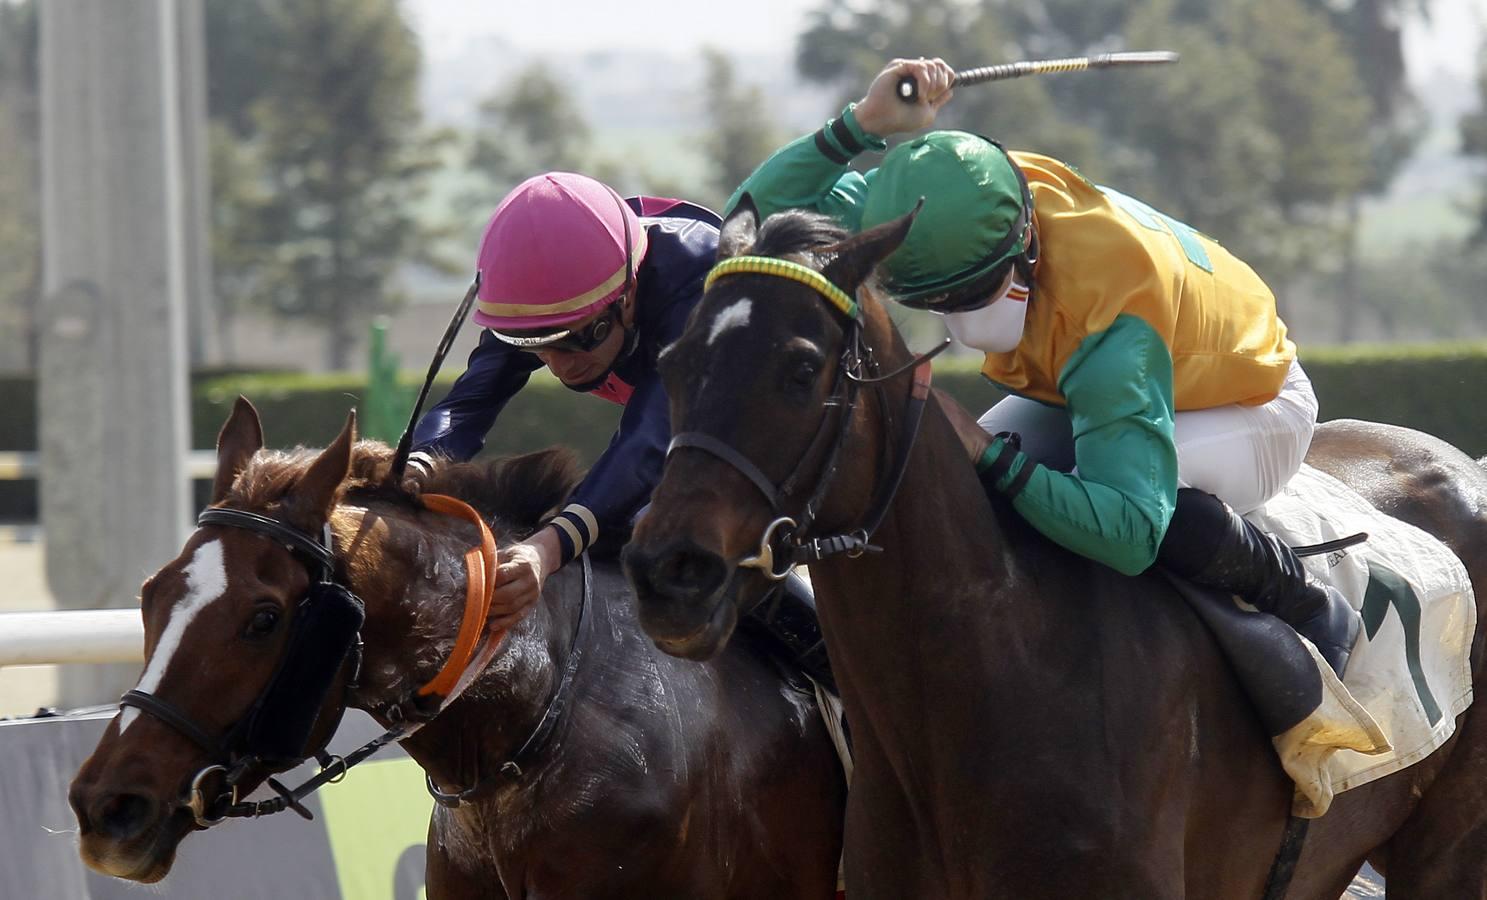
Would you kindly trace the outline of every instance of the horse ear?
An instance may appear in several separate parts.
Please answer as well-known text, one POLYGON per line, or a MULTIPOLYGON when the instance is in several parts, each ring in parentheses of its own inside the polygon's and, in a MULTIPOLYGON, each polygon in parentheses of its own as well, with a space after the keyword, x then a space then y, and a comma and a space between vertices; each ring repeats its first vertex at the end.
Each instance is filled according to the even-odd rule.
POLYGON ((744 193, 735 207, 722 224, 720 233, 717 256, 719 261, 745 253, 753 246, 757 238, 759 219, 757 208, 750 194, 744 193))
POLYGON ((356 413, 353 408, 339 436, 318 455, 308 467, 286 502, 292 520, 303 527, 317 527, 325 522, 337 500, 338 492, 350 471, 352 448, 356 438, 356 413))
POLYGON ((227 420, 219 433, 217 441, 217 468, 214 478, 211 503, 220 503, 249 460, 264 444, 260 418, 252 404, 244 397, 239 395, 227 420))
POLYGON ((835 258, 823 269, 822 274, 847 293, 854 294, 878 264, 903 243, 924 203, 922 197, 914 208, 904 215, 876 226, 823 251, 836 253, 835 258))

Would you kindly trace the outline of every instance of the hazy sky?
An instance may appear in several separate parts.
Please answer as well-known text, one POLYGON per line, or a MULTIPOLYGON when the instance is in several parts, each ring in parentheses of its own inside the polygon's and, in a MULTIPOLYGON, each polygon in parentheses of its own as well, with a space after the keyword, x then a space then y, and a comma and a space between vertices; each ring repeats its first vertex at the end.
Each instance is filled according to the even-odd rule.
MULTIPOLYGON (((434 56, 454 55, 470 39, 497 35, 523 49, 561 51, 598 49, 618 43, 634 47, 654 44, 687 53, 701 44, 710 43, 752 52, 776 49, 788 55, 809 11, 819 5, 821 0, 750 0, 744 3, 727 3, 711 0, 564 0, 560 3, 525 0, 407 0, 429 53, 434 56)), ((1472 72, 1483 19, 1487 17, 1487 0, 1432 0, 1434 14, 1431 23, 1412 22, 1408 28, 1406 45, 1417 82, 1438 66, 1460 75, 1472 72)))
POLYGON ((639 48, 651 43, 687 52, 706 42, 751 51, 777 49, 789 53, 806 14, 819 0, 750 0, 738 4, 707 0, 571 0, 540 2, 525 0, 407 0, 431 53, 453 52, 469 38, 497 34, 512 43, 529 49, 574 50, 596 49, 620 43, 639 48))

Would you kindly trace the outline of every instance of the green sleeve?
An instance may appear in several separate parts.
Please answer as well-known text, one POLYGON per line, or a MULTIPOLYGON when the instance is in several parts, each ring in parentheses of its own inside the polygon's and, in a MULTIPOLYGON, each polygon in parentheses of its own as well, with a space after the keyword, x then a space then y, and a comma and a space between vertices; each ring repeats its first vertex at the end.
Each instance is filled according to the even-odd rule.
POLYGON ((725 205, 725 216, 734 209, 743 194, 749 193, 762 218, 789 208, 806 208, 829 215, 853 232, 859 229, 862 208, 873 173, 865 176, 849 168, 850 158, 865 150, 881 151, 886 145, 883 140, 862 130, 849 105, 838 119, 831 120, 817 132, 800 138, 776 151, 747 178, 725 205))
POLYGON ((1152 565, 1172 514, 1177 493, 1177 457, 1173 434, 1173 377, 1170 350, 1146 322, 1134 316, 1122 315, 1103 333, 1087 337, 1060 374, 1059 383, 1072 422, 1077 475, 1061 473, 1032 462, 1020 453, 996 486, 1001 489, 1015 483, 1023 466, 1035 467, 1013 501, 1014 509, 1042 533, 1064 547, 1132 576, 1152 565))

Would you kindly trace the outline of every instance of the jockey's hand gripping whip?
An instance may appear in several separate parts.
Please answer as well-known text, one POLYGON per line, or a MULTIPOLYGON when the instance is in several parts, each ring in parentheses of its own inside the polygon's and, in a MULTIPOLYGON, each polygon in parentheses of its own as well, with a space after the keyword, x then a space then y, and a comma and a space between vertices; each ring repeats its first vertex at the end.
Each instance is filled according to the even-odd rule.
MULTIPOLYGON (((1178 61, 1179 54, 1172 51, 1137 51, 1105 53, 1094 56, 1040 60, 1028 60, 975 68, 957 72, 950 86, 955 87, 1016 78, 1031 75, 1084 71, 1093 69, 1173 63, 1178 61)), ((916 80, 911 74, 900 77, 897 87, 900 99, 907 103, 917 102, 920 91, 916 80)))

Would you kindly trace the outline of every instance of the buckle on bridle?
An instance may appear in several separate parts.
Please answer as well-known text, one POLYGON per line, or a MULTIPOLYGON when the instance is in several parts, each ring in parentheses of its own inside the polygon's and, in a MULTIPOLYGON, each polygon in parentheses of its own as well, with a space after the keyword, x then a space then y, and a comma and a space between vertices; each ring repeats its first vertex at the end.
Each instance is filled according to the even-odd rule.
POLYGON ((766 528, 761 539, 760 547, 756 555, 743 559, 737 563, 737 568, 747 568, 758 569, 771 581, 780 581, 785 579, 798 564, 790 559, 783 571, 775 571, 775 554, 773 544, 776 534, 782 527, 794 529, 797 524, 793 518, 782 516, 771 522, 766 528))

